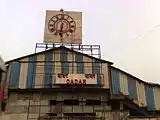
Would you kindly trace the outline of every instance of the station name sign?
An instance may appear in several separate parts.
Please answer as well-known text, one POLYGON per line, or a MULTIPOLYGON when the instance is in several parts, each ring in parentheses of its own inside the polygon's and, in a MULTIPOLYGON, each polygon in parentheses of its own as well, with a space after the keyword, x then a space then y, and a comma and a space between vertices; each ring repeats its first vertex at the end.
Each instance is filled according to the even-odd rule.
POLYGON ((95 74, 57 74, 56 77, 56 84, 97 84, 97 75, 95 74))

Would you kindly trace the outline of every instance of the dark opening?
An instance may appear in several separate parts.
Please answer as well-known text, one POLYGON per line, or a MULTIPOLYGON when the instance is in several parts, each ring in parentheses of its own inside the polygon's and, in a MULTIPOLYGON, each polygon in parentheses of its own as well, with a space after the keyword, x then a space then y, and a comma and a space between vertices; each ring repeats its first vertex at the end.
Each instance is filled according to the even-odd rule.
POLYGON ((49 116, 57 116, 57 113, 45 113, 49 116))
POLYGON ((79 105, 79 100, 64 100, 64 105, 79 105))
POLYGON ((6 103, 2 101, 1 104, 1 111, 4 112, 5 111, 6 103))
POLYGON ((126 110, 130 109, 125 105, 123 105, 123 109, 126 110))
POLYGON ((49 100, 49 104, 52 105, 56 105, 57 103, 57 101, 55 100, 49 100))
POLYGON ((115 110, 120 110, 120 102, 116 101, 114 101, 111 105, 112 109, 115 110))
POLYGON ((133 116, 143 116, 143 115, 135 110, 131 109, 130 108, 129 113, 132 117, 133 116))
POLYGON ((86 105, 101 105, 101 101, 99 100, 86 100, 86 105))

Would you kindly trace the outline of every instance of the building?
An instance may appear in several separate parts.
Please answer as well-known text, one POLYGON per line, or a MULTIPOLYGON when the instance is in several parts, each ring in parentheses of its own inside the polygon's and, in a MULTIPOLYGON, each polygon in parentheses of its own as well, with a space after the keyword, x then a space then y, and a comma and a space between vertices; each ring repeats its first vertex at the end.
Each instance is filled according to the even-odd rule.
POLYGON ((60 46, 51 49, 19 58, 6 62, 7 68, 6 83, 9 83, 8 90, 8 97, 6 101, 6 105, 5 110, 3 113, 3 119, 32 120, 54 119, 56 120, 60 119, 67 120, 89 120, 93 119, 100 120, 122 120, 128 117, 128 119, 137 119, 137 116, 144 117, 147 119, 147 117, 158 117, 159 113, 159 100, 158 102, 159 97, 155 91, 160 89, 159 85, 152 85, 138 79, 131 75, 112 66, 112 62, 107 61, 79 52, 72 48, 68 48, 64 46, 60 46), (69 75, 77 75, 77 74, 82 76, 78 76, 76 80, 72 80, 73 76, 69 77, 69 75), (153 87, 154 94, 151 94, 150 89, 153 87), (148 89, 143 89, 146 85, 150 85, 148 89), (69 78, 65 79, 66 75, 69 78), (134 87, 134 81, 136 85, 134 87), (130 79, 133 80, 131 83, 130 79), (82 80, 82 78, 87 80, 82 80), (155 107, 152 105, 155 104, 155 107), (153 95, 153 102, 152 100, 153 95))
POLYGON ((102 59, 99 45, 82 45, 80 36, 81 30, 81 13, 73 13, 72 11, 71 17, 67 14, 63 13, 63 9, 59 12, 52 12, 48 13, 50 17, 47 18, 45 30, 46 32, 45 42, 40 44, 36 44, 36 49, 35 53, 5 62, 6 68, 0 71, 3 75, 1 82, 2 87, 1 94, 1 111, 0 120, 72 120, 139 120, 143 119, 148 120, 160 120, 160 85, 145 82, 132 75, 113 66, 113 63, 102 59), (69 36, 74 30, 78 40, 67 38, 63 39, 63 35, 69 36), (37 53, 37 48, 45 49, 37 53), (78 23, 78 31, 74 28, 78 23), (54 42, 62 42, 60 45, 54 42), (60 38, 56 37, 59 32, 60 38), (52 40, 56 40, 51 44, 52 40), (62 40, 66 40, 67 44, 62 40), (76 41, 77 43, 71 44, 76 41), (46 42, 49 40, 49 43, 46 42))

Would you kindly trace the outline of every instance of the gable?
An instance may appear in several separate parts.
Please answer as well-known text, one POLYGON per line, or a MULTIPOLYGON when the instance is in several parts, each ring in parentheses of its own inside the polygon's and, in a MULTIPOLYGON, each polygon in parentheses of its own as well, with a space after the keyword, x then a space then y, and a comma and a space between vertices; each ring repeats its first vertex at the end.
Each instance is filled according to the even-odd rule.
POLYGON ((46 88, 51 87, 48 85, 54 85, 55 83, 55 75, 59 73, 68 74, 93 74, 93 73, 97 74, 97 84, 99 85, 103 84, 107 89, 109 87, 108 76, 108 63, 106 62, 101 63, 101 60, 98 60, 94 58, 74 51, 63 49, 56 49, 54 50, 50 50, 36 54, 30 55, 14 61, 9 62, 9 65, 11 69, 9 77, 10 86, 10 88, 14 88, 14 89, 18 88, 22 89, 31 88, 46 88))
POLYGON ((63 46, 61 46, 59 47, 53 48, 48 50, 36 53, 25 56, 23 56, 19 58, 13 59, 9 61, 5 62, 7 64, 14 61, 18 61, 27 57, 33 56, 36 55, 36 56, 40 54, 44 54, 48 52, 52 52, 57 50, 62 51, 66 51, 75 52, 77 54, 81 54, 82 55, 96 60, 99 61, 110 64, 111 65, 114 63, 101 59, 91 56, 90 55, 75 51, 75 50, 70 49, 63 46))

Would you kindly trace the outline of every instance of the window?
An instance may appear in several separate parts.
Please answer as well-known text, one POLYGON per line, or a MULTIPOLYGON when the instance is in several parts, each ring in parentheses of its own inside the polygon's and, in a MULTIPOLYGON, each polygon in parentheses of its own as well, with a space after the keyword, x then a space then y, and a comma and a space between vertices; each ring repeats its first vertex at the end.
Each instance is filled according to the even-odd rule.
POLYGON ((64 100, 64 105, 79 105, 79 100, 64 100))
POLYGON ((1 111, 4 112, 5 111, 6 103, 2 101, 1 104, 1 111))
POLYGON ((101 105, 101 101, 99 100, 86 100, 86 105, 101 105))
POLYGON ((56 105, 57 103, 57 101, 55 100, 50 100, 49 103, 51 105, 56 105))

